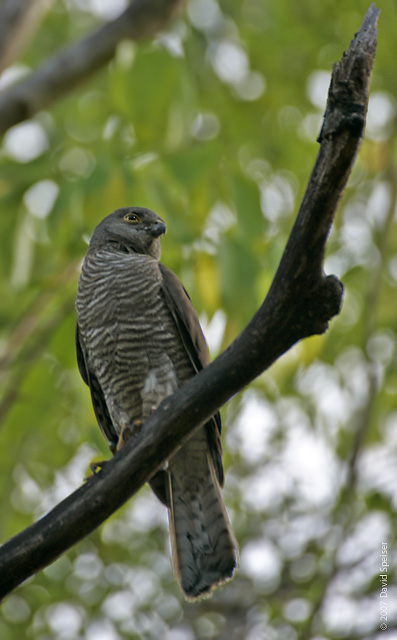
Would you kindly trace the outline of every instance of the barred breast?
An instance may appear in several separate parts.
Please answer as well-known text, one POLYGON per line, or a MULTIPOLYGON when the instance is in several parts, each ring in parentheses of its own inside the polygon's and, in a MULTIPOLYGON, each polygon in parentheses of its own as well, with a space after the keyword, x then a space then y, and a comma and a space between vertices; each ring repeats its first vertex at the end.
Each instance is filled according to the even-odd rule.
POLYGON ((146 419, 161 400, 193 375, 194 371, 182 344, 171 316, 161 294, 161 284, 162 278, 157 261, 150 256, 131 253, 123 253, 111 247, 94 251, 88 251, 83 266, 79 282, 76 306, 79 329, 88 354, 88 369, 94 372, 101 386, 112 421, 117 433, 121 432, 123 426, 139 419, 146 419))

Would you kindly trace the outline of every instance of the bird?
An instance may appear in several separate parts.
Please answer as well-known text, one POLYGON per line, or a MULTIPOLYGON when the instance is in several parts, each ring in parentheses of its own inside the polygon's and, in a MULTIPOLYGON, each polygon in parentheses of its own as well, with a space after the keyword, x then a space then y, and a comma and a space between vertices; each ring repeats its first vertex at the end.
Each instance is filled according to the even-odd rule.
MULTIPOLYGON (((210 363, 210 354, 194 306, 180 279, 161 262, 161 238, 166 232, 165 221, 153 211, 143 207, 119 208, 103 219, 93 232, 80 274, 76 299, 76 346, 78 367, 84 382, 88 385, 96 418, 112 452, 116 453, 142 426, 163 400, 210 363)), ((219 411, 195 431, 188 440, 148 482, 155 494, 168 509, 170 535, 174 573, 185 598, 190 601, 210 595, 214 588, 232 578, 237 564, 237 544, 221 494, 224 479, 221 442, 221 419, 219 411)))

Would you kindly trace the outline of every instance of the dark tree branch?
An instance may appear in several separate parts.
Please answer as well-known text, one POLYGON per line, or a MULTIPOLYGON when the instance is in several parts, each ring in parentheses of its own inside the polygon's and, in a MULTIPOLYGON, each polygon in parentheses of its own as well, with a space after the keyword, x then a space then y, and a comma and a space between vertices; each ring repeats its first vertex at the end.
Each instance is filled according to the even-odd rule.
POLYGON ((31 73, 27 78, 0 95, 0 133, 4 133, 10 127, 32 116, 66 93, 69 92, 112 59, 118 43, 124 39, 142 40, 153 35, 163 28, 182 1, 180 0, 133 0, 128 8, 116 19, 106 24, 83 40, 70 46, 48 60, 37 70, 31 73))
POLYGON ((215 361, 162 403, 146 423, 137 437, 129 442, 102 470, 40 520, 3 545, 0 551, 0 596, 4 596, 28 577, 47 565, 97 527, 139 489, 187 439, 195 427, 206 420, 231 397, 247 385, 301 338, 326 331, 329 320, 339 311, 342 295, 342 284, 333 276, 325 277, 322 266, 326 243, 338 202, 345 186, 360 144, 365 121, 371 72, 376 48, 378 10, 372 5, 368 11, 362 27, 339 64, 334 67, 323 128, 319 139, 321 146, 301 208, 270 290, 263 304, 241 335, 215 361))

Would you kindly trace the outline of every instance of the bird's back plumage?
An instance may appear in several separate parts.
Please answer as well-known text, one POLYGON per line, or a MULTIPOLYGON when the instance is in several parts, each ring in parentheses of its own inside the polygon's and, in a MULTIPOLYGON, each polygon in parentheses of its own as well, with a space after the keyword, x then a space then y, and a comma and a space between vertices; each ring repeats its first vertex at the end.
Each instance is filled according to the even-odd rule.
MULTIPOLYGON (((89 386, 97 418, 104 435, 114 447, 125 427, 146 419, 163 400, 208 363, 208 354, 195 311, 179 280, 151 255, 134 251, 133 246, 124 247, 116 241, 106 243, 106 228, 101 242, 93 242, 88 251, 81 273, 76 303, 77 313, 76 339, 80 372, 89 386)), ((232 576, 236 563, 236 545, 220 492, 223 475, 219 434, 221 419, 217 416, 195 431, 189 440, 168 462, 168 466, 153 479, 152 488, 169 509, 171 537, 175 570, 183 591, 188 598, 194 598, 210 591, 212 587, 232 576)))

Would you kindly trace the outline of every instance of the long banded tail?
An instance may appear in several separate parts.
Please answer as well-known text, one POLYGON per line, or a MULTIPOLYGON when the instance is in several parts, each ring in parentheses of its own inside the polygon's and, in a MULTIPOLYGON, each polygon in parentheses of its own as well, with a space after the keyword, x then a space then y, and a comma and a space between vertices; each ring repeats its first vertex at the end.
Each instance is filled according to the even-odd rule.
POLYGON ((171 462, 169 474, 169 488, 170 506, 169 510, 170 532, 175 573, 186 598, 191 600, 210 593, 213 588, 232 577, 237 564, 237 544, 234 537, 211 459, 208 455, 208 472, 200 477, 199 483, 195 477, 188 489, 185 481, 183 487, 178 481, 178 476, 173 474, 171 462))

